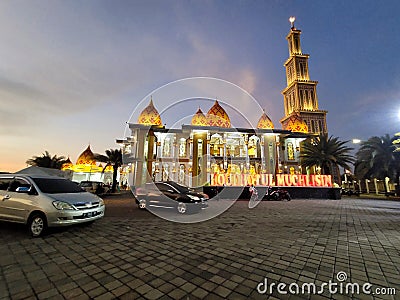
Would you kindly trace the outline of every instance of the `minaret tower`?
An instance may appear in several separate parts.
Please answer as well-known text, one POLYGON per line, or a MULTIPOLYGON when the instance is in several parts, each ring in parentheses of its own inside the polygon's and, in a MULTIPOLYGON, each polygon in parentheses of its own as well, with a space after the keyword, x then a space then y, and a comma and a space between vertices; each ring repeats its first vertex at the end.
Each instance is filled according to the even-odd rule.
POLYGON ((289 33, 286 37, 288 41, 289 51, 289 57, 284 64, 286 70, 287 86, 282 92, 284 99, 284 104, 285 116, 280 120, 283 129, 286 129, 291 117, 298 116, 307 124, 309 133, 328 133, 326 119, 327 110, 319 110, 317 94, 316 88, 319 81, 310 81, 308 65, 309 54, 303 54, 301 49, 300 38, 301 30, 295 28, 294 23, 296 17, 290 17, 291 29, 289 33))

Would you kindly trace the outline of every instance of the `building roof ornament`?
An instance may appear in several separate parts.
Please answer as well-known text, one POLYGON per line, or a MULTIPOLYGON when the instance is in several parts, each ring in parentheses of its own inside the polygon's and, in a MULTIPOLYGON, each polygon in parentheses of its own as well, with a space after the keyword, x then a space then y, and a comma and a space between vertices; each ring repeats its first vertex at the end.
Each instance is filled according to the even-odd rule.
POLYGON ((162 123, 161 118, 157 110, 154 106, 153 101, 151 96, 151 99, 148 105, 141 113, 138 118, 138 124, 150 126, 153 125, 162 126, 162 123))
POLYGON ((208 125, 211 126, 229 128, 231 127, 231 122, 229 117, 225 110, 220 105, 217 100, 216 100, 213 106, 212 106, 208 112, 206 117, 208 121, 208 125))

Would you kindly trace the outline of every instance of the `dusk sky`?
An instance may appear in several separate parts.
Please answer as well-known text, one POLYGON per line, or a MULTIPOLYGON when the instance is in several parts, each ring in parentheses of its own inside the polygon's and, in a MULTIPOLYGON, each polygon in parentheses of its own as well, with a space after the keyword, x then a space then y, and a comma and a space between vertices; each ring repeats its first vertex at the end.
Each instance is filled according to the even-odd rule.
MULTIPOLYGON (((289 16, 296 16, 295 27, 302 30, 301 41, 303 52, 310 54, 309 65, 310 79, 319 81, 317 88, 320 109, 327 110, 328 133, 345 141, 353 138, 366 139, 375 135, 393 134, 400 131, 400 66, 399 1, 144 1, 52 1, 0 1, 0 171, 16 171, 25 167, 26 160, 47 150, 52 154, 68 156, 74 162, 90 142, 93 152, 102 153, 107 149, 118 148, 115 139, 124 137, 125 124, 140 101, 160 86, 182 78, 202 76, 218 78, 231 82, 247 90, 265 110, 277 128, 281 128, 279 121, 284 116, 282 91, 286 86, 284 63, 288 56, 286 36, 290 29, 289 16)), ((157 108, 157 100, 154 94, 153 99, 157 108)), ((202 110, 206 113, 211 104, 202 110)), ((192 114, 198 109, 194 105, 192 114)))

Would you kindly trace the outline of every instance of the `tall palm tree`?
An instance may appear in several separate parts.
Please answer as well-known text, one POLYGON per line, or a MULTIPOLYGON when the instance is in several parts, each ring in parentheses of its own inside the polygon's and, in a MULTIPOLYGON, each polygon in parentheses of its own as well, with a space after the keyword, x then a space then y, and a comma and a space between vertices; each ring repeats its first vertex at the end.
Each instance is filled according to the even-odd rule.
POLYGON ((333 175, 335 170, 340 166, 346 169, 350 169, 350 165, 355 161, 351 154, 352 148, 345 145, 350 141, 341 141, 336 137, 329 136, 326 134, 321 134, 313 140, 308 140, 303 144, 301 158, 301 163, 302 167, 311 167, 316 166, 321 168, 322 174, 329 175, 327 174, 333 175))
POLYGON ((400 162, 399 153, 393 152, 396 148, 393 144, 393 138, 388 134, 385 135, 380 137, 376 136, 370 138, 366 141, 362 142, 360 148, 356 153, 355 174, 358 178, 363 179, 373 178, 374 177, 382 179, 388 177, 395 181, 400 171, 400 162))
POLYGON ((45 151, 42 155, 43 156, 34 156, 26 161, 27 164, 33 166, 49 168, 57 169, 61 169, 62 165, 66 162, 66 158, 63 156, 56 156, 58 155, 51 156, 49 152, 45 151))
POLYGON ((111 191, 115 193, 117 182, 117 177, 118 169, 122 164, 122 153, 120 149, 110 149, 105 151, 106 155, 96 154, 95 155, 95 160, 97 161, 106 163, 106 164, 103 169, 103 173, 107 166, 112 166, 113 168, 112 188, 111 191))

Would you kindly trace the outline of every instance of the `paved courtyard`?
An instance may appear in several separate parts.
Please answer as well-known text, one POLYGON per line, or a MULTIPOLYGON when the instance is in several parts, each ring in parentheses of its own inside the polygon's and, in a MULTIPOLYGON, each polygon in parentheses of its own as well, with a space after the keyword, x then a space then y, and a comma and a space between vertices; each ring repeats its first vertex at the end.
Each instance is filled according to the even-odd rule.
POLYGON ((0 299, 250 299, 400 299, 400 202, 394 201, 353 199, 331 200, 294 200, 290 202, 263 202, 254 209, 249 209, 247 201, 238 201, 225 213, 208 221, 192 224, 175 223, 161 219, 145 211, 138 211, 131 198, 106 198, 107 208, 106 217, 94 224, 54 230, 43 238, 33 239, 27 236, 23 226, 0 223, 0 299), (358 284, 360 288, 360 295, 344 289, 347 283, 358 284), (316 292, 301 294, 303 283, 316 286, 316 292), (338 293, 330 293, 328 282, 335 283, 338 293), (378 295, 376 293, 392 293, 395 288, 398 296, 378 295), (372 295, 363 294, 361 288, 366 288, 372 295))

